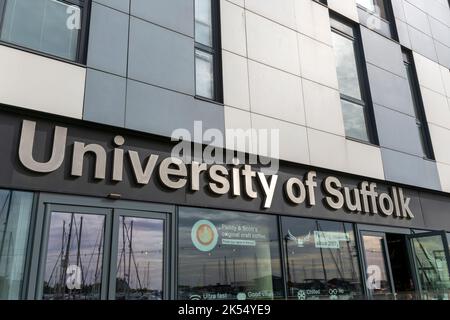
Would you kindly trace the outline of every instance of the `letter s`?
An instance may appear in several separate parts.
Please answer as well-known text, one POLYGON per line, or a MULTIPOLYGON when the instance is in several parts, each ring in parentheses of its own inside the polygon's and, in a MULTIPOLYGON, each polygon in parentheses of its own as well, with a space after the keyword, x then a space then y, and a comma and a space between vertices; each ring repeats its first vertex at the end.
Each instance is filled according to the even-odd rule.
POLYGON ((344 204, 344 199, 343 195, 340 190, 339 190, 342 186, 341 182, 335 177, 328 177, 324 180, 323 184, 325 191, 328 196, 325 199, 326 203, 334 210, 338 210, 342 208, 344 204))

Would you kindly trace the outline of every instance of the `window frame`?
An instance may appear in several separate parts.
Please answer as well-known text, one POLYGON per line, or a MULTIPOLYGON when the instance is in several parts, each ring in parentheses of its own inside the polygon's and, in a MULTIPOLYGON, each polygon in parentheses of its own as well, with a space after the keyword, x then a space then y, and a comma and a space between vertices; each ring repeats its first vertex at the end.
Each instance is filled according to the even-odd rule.
MULTIPOLYGON (((212 36, 212 48, 196 41, 195 36, 195 9, 194 12, 194 65, 195 73, 194 71, 195 98, 215 103, 223 104, 223 84, 222 57, 221 32, 220 1, 211 0, 212 36), (210 98, 202 96, 197 94, 197 81, 196 77, 197 65, 195 62, 195 55, 197 50, 211 55, 213 60, 213 93, 214 97, 210 98)), ((195 0, 194 1, 194 7, 195 5, 195 0)))
MULTIPOLYGON (((90 19, 92 3, 92 0, 56 0, 70 5, 74 5, 79 7, 81 11, 81 27, 79 31, 76 56, 75 60, 68 59, 51 53, 45 52, 35 49, 18 44, 17 44, 0 39, 0 44, 21 50, 37 54, 43 56, 67 62, 78 64, 86 65, 89 33, 90 19)), ((0 35, 3 27, 6 3, 10 0, 0 0, 0 35)))
POLYGON ((361 95, 361 100, 345 95, 339 90, 340 99, 363 107, 366 128, 368 139, 367 141, 352 137, 346 135, 346 139, 378 146, 379 142, 376 125, 375 118, 368 77, 367 68, 365 61, 365 56, 361 38, 360 26, 337 14, 332 13, 330 16, 331 24, 331 32, 348 39, 352 41, 357 69, 361 95))
POLYGON ((418 79, 417 72, 415 65, 414 57, 411 51, 403 47, 402 48, 402 53, 403 63, 406 69, 409 67, 410 74, 405 70, 407 78, 408 84, 411 94, 413 105, 415 112, 415 116, 416 124, 420 129, 422 136, 420 137, 422 141, 423 145, 424 152, 423 156, 425 160, 435 161, 435 156, 430 133, 427 119, 424 107, 420 86, 418 79))

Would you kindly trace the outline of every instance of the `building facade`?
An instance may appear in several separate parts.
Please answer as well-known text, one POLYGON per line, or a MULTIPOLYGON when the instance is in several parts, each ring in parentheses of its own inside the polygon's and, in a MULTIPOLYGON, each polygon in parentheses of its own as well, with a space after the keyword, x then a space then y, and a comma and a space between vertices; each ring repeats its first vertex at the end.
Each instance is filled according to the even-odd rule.
POLYGON ((280 299, 301 300, 396 299, 450 299, 450 3, 446 0, 155 0, 0 0, 0 299, 143 299, 230 300, 280 299))

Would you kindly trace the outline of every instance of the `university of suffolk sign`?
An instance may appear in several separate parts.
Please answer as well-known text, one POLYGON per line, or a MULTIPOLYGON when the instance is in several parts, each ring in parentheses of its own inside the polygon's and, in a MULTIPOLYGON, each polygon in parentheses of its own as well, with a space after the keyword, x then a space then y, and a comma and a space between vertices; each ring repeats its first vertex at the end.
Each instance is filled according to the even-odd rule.
MULTIPOLYGON (((321 194, 322 201, 329 210, 344 210, 350 214, 376 215, 398 219, 412 220, 415 216, 410 208, 410 198, 404 196, 402 188, 390 186, 385 193, 379 191, 376 182, 363 181, 356 187, 344 186, 338 178, 333 176, 324 177, 319 185, 316 171, 309 171, 302 177, 284 177, 282 182, 279 174, 267 175, 263 172, 254 170, 251 165, 234 165, 208 164, 194 161, 188 164, 178 158, 166 157, 156 154, 144 154, 126 147, 125 137, 118 135, 111 138, 113 145, 112 150, 107 150, 102 145, 93 143, 88 144, 82 141, 74 141, 72 145, 67 144, 68 128, 60 126, 54 127, 52 152, 47 161, 38 161, 32 156, 35 147, 36 121, 23 120, 18 151, 18 157, 24 168, 40 175, 47 175, 60 169, 65 161, 69 162, 69 175, 75 179, 83 176, 85 157, 90 154, 95 156, 94 181, 110 179, 113 184, 122 183, 126 169, 130 171, 136 185, 144 187, 155 179, 165 190, 183 190, 194 193, 206 188, 211 196, 218 197, 227 195, 232 198, 245 197, 249 202, 261 198, 263 209, 271 209, 277 189, 282 191, 282 197, 276 197, 292 206, 298 206, 302 204, 313 208, 317 203, 317 194, 321 194), (108 160, 112 162, 111 172, 106 173, 108 160), (72 148, 71 157, 66 156, 67 147, 72 148)), ((64 183, 71 184, 73 180, 68 180, 64 183)), ((51 140, 45 143, 51 144, 51 140)))

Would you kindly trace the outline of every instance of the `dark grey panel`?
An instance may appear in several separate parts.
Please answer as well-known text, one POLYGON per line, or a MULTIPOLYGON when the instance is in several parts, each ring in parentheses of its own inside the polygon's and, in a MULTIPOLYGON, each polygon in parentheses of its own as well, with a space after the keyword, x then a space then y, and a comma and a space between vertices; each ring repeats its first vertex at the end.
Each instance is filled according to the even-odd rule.
POLYGON ((194 95, 195 80, 194 73, 194 43, 193 39, 144 21, 131 17, 130 33, 128 75, 129 78, 170 89, 189 94, 194 95))
POLYGON ((400 152, 383 148, 381 149, 385 176, 387 180, 410 185, 415 185, 421 187, 437 190, 441 190, 439 176, 435 162, 423 159, 422 157, 413 156, 400 152))
POLYGON ((361 27, 361 34, 364 50, 366 60, 371 63, 383 69, 403 77, 405 76, 405 71, 403 66, 403 62, 401 48, 397 43, 386 38, 379 34, 364 27, 361 27))
POLYGON ((124 12, 127 13, 129 12, 130 0, 95 0, 92 2, 96 2, 124 12))
POLYGON ((203 129, 216 128, 224 132, 224 111, 222 106, 197 100, 191 96, 130 80, 128 82, 126 117, 126 127, 129 128, 171 137, 173 130, 181 128, 186 129, 193 133, 194 121, 202 121, 203 129))
POLYGON ((122 76, 126 76, 128 36, 128 32, 129 16, 126 14, 99 4, 93 2, 92 9, 90 27, 89 41, 87 63, 89 67, 95 68, 122 76))
POLYGON ((409 86, 408 80, 370 64, 367 64, 367 68, 370 87, 373 103, 381 105, 409 115, 414 116, 414 108, 409 86))
POLYGON ((122 127, 124 126, 125 118, 126 79, 121 77, 91 69, 87 69, 86 82, 84 109, 83 119, 87 120, 122 127))
POLYGON ((426 214, 424 216, 424 220, 425 224, 429 229, 436 230, 443 230, 450 231, 450 209, 449 205, 448 198, 440 195, 432 194, 424 192, 420 192, 420 199, 423 210, 426 214))
POLYGON ((375 116, 378 132, 380 144, 383 147, 403 152, 422 157, 423 153, 421 148, 419 132, 417 127, 415 118, 381 106, 374 105, 375 116))
POLYGON ((193 37, 194 33, 194 1, 190 0, 132 0, 130 10, 132 15, 162 26, 193 37))

